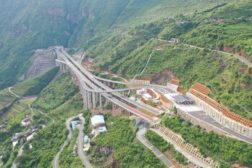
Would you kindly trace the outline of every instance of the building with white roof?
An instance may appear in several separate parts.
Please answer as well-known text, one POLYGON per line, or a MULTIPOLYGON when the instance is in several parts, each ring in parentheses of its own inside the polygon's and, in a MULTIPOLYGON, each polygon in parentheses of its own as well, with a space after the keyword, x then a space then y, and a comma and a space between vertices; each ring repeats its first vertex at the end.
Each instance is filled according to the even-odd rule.
POLYGON ((151 100, 152 98, 152 97, 149 93, 145 93, 142 95, 143 99, 147 100, 151 100))
POLYGON ((142 88, 143 89, 140 89, 136 91, 137 95, 142 95, 146 93, 146 89, 142 88))
POLYGON ((103 115, 95 115, 91 118, 91 122, 93 129, 97 129, 99 132, 103 132, 107 131, 105 124, 105 120, 103 115))

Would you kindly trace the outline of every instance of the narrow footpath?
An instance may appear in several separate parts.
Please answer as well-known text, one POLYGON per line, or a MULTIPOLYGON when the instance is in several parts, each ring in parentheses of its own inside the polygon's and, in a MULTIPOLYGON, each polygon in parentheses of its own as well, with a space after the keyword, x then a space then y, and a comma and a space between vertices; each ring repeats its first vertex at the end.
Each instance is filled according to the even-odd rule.
POLYGON ((25 144, 23 144, 20 148, 16 157, 13 163, 12 164, 11 168, 17 168, 16 159, 23 154, 23 148, 25 144))
MULTIPOLYGON (((227 52, 218 50, 214 50, 209 48, 205 48, 189 44, 185 43, 178 43, 184 45, 191 48, 195 48, 201 50, 207 49, 218 53, 224 54, 229 56, 234 57, 244 64, 248 66, 250 68, 252 68, 252 62, 251 62, 247 59, 243 57, 240 56, 240 55, 227 52)), ((168 40, 158 39, 160 41, 171 43, 173 43, 173 42, 168 40)))
POLYGON ((13 95, 14 97, 19 98, 21 97, 12 91, 13 87, 9 87, 8 89, 9 93, 13 95))
POLYGON ((233 57, 234 57, 244 64, 248 66, 250 68, 252 68, 252 64, 249 60, 244 57, 242 57, 239 55, 231 53, 218 50, 214 50, 207 48, 200 47, 193 45, 182 43, 182 44, 191 48, 195 48, 201 50, 207 49, 221 54, 227 55, 233 57))

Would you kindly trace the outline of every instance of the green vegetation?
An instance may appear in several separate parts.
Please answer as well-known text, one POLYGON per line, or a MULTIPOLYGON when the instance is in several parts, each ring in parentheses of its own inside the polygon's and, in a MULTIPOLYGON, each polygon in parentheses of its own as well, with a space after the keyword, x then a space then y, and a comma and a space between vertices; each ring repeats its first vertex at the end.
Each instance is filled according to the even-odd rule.
POLYGON ((239 54, 246 57, 250 60, 252 60, 251 37, 251 8, 252 6, 250 0, 244 0, 237 2, 233 2, 227 3, 211 10, 208 10, 199 14, 194 17, 190 18, 190 21, 197 21, 197 26, 193 29, 187 33, 180 36, 175 36, 180 38, 184 42, 195 45, 210 49, 217 49, 239 54))
POLYGON ((174 0, 158 0, 154 1, 146 0, 112 0, 108 1, 92 0, 74 0, 76 1, 62 0, 53 1, 48 0, 32 2, 28 0, 21 1, 17 0, 12 2, 1 0, 0 13, 0 58, 1 62, 0 69, 0 89, 2 89, 15 84, 25 72, 29 66, 28 61, 32 55, 35 49, 44 48, 57 45, 62 45, 69 48, 72 47, 76 48, 87 42, 94 36, 94 40, 89 41, 92 43, 97 40, 101 40, 99 34, 109 34, 114 31, 123 31, 135 26, 160 20, 180 14, 193 14, 196 10, 200 12, 213 7, 227 0, 209 0, 205 1, 191 0, 186 1, 182 0, 172 1, 174 0), (12 5, 14 2, 15 6, 12 5))
MULTIPOLYGON (((66 118, 74 114, 83 113, 80 94, 76 94, 77 89, 66 75, 58 78, 44 89, 58 71, 54 68, 44 76, 18 83, 28 67, 31 55, 35 49, 44 48, 55 45, 62 45, 68 48, 78 48, 83 45, 88 56, 95 58, 95 65, 130 78, 140 72, 143 68, 150 54, 154 53, 144 74, 147 75, 161 72, 165 69, 171 70, 180 80, 186 91, 193 83, 200 82, 212 89, 211 96, 242 116, 252 119, 252 71, 236 59, 231 56, 210 51, 209 49, 217 49, 240 54, 251 60, 252 51, 251 46, 251 4, 250 0, 235 1, 219 0, 200 1, 196 0, 158 0, 154 1, 148 0, 126 0, 122 2, 118 0, 105 1, 95 0, 77 0, 73 2, 66 0, 59 0, 52 2, 48 0, 34 2, 30 3, 28 0, 11 2, 2 0, 0 8, 0 89, 16 84, 12 90, 21 96, 39 94, 39 98, 32 104, 34 124, 47 125, 35 138, 43 140, 45 156, 39 152, 39 144, 34 143, 35 147, 30 150, 26 150, 21 166, 26 167, 47 167, 58 148, 55 142, 62 142, 65 137, 65 128, 63 124, 66 118), (169 43, 158 40, 160 38, 168 40, 172 38, 181 39, 178 44, 169 43), (187 43, 206 48, 201 50, 182 44, 187 43), (58 131, 54 138, 48 128, 58 131), (50 139, 47 143, 43 138, 43 134, 50 139), (39 157, 30 156, 30 152, 39 157)), ((109 117, 108 125, 109 129, 108 134, 103 134, 95 139, 95 146, 91 153, 97 164, 102 164, 107 159, 115 158, 116 162, 123 167, 151 167, 160 165, 159 161, 141 146, 135 142, 135 131, 131 123, 122 119, 118 120, 109 117), (104 146, 111 148, 113 155, 109 157, 101 156, 99 149, 104 146), (123 134, 116 130, 120 130, 123 134)), ((225 166, 238 162, 247 165, 251 165, 250 146, 240 142, 205 132, 196 127, 190 126, 184 127, 185 122, 177 121, 172 127, 177 128, 187 141, 197 146, 207 155, 211 156, 225 166), (203 141, 209 142, 207 147, 203 141), (241 154, 236 152, 241 150, 241 154)), ((24 115, 32 113, 28 108, 20 105, 16 98, 7 89, 0 91, 0 110, 5 111, 11 111, 12 120, 8 121, 8 132, 0 132, 0 151, 4 153, 4 163, 8 167, 16 154, 16 149, 12 152, 10 138, 14 132, 21 131, 20 122, 24 115)), ((69 166, 74 166, 76 162, 67 160, 69 166)), ((84 112, 85 117, 90 118, 89 112, 84 112)), ((161 142, 157 146, 165 145, 161 142)), ((85 130, 86 134, 91 130, 85 130)))
POLYGON ((41 108, 45 110, 45 111, 54 109, 60 105, 71 97, 76 93, 77 89, 68 75, 64 74, 63 75, 63 76, 57 79, 56 80, 56 81, 48 85, 40 94, 40 98, 37 100, 36 101, 34 105, 37 108, 41 108))
POLYGON ((212 91, 212 96, 235 112, 245 117, 252 119, 252 98, 251 100, 252 92, 252 76, 251 72, 247 73, 246 67, 234 58, 223 54, 220 54, 206 50, 202 50, 188 47, 181 44, 174 44, 159 42, 156 40, 152 40, 152 42, 147 43, 131 52, 129 55, 125 55, 121 60, 115 63, 111 63, 110 68, 114 73, 120 73, 131 77, 142 71, 146 62, 154 47, 163 44, 164 46, 163 50, 155 51, 153 52, 152 57, 145 72, 146 75, 158 73, 165 69, 171 70, 181 80, 181 84, 187 89, 192 86, 195 82, 200 82, 208 86, 212 91))
POLYGON ((171 151, 173 157, 180 163, 184 165, 188 164, 188 160, 180 153, 175 150, 175 148, 161 137, 159 135, 152 131, 148 131, 145 136, 146 136, 146 137, 150 142, 152 144, 156 147, 162 152, 171 151))
MULTIPOLYGON (((82 113, 82 101, 81 97, 77 92, 76 87, 70 79, 70 77, 65 74, 60 76, 54 81, 47 86, 38 97, 35 102, 33 98, 31 99, 23 99, 16 101, 10 109, 9 116, 6 116, 9 118, 6 123, 6 131, 0 133, 0 154, 4 154, 3 159, 5 168, 9 167, 15 158, 16 157, 18 148, 20 148, 22 144, 26 142, 25 140, 21 140, 16 148, 12 151, 12 144, 10 139, 13 134, 17 132, 21 132, 25 131, 25 128, 21 127, 20 123, 23 118, 27 115, 32 116, 32 125, 40 126, 44 125, 45 127, 41 129, 36 133, 34 137, 30 142, 32 149, 29 149, 29 146, 24 148, 24 152, 22 157, 18 158, 19 167, 50 167, 54 155, 58 152, 59 148, 62 144, 66 138, 67 132, 65 125, 65 120, 70 117, 82 113), (51 109, 50 107, 42 103, 38 105, 37 103, 43 102, 47 97, 51 97, 56 100, 61 100, 52 105, 51 109), (62 91, 65 87, 70 88, 71 93, 61 94, 56 94, 62 91), (28 104, 31 104, 32 109, 28 108, 28 104), (55 93, 52 97, 51 93, 55 93)), ((78 159, 73 161, 73 163, 78 164, 78 159)))
POLYGON ((8 110, 5 108, 9 108, 7 107, 10 106, 16 99, 16 97, 10 93, 9 93, 8 89, 3 89, 5 90, 1 90, 0 93, 0 112, 8 110))
MULTIPOLYGON (((66 138, 67 132, 65 125, 65 120, 70 117, 81 113, 82 107, 82 101, 80 95, 76 93, 76 87, 70 79, 66 74, 60 76, 54 81, 48 85, 48 87, 43 90, 36 101, 34 102, 32 106, 35 110, 38 108, 41 112, 45 114, 47 118, 42 118, 42 119, 37 116, 37 122, 44 122, 47 126, 38 132, 38 133, 31 142, 33 148, 25 150, 23 156, 19 160, 19 166, 24 168, 27 167, 50 167, 53 158, 66 138), (45 103, 46 98, 51 98, 51 100, 59 100, 57 101, 51 101, 55 103, 49 104, 45 103), (70 93, 66 93, 62 92, 66 88, 68 88, 70 93), (39 121, 44 120, 46 121, 39 121)), ((77 160, 72 162, 79 162, 77 160)))
POLYGON ((249 119, 252 119, 252 70, 240 62, 235 58, 229 55, 214 52, 209 49, 217 49, 240 54, 248 59, 252 56, 251 49, 251 2, 247 0, 237 2, 227 1, 227 3, 219 3, 215 6, 204 11, 195 11, 193 15, 178 15, 172 19, 158 20, 156 22, 135 27, 124 31, 114 32, 105 35, 97 36, 86 46, 88 56, 95 57, 95 65, 100 66, 104 69, 120 74, 129 78, 141 72, 150 54, 153 53, 149 64, 144 75, 151 75, 161 72, 165 69, 171 70, 180 79, 185 92, 189 88, 196 82, 202 83, 211 88, 212 92, 211 96, 234 112, 249 119), (176 44, 158 40, 159 38, 167 40, 174 38, 178 38, 180 42, 176 44), (185 43, 203 47, 204 49, 199 49, 185 45, 185 43))
POLYGON ((25 96, 31 96, 39 94, 41 90, 47 86, 53 79, 58 71, 58 68, 52 68, 54 69, 50 70, 44 74, 33 79, 26 80, 15 85, 9 91, 9 88, 5 89, 0 91, 0 114, 7 115, 9 115, 5 113, 11 108, 12 108, 12 105, 22 97, 25 96), (14 92, 15 95, 14 95, 10 92, 14 92), (15 96, 18 95, 20 97, 19 98, 15 96))
MULTIPOLYGON (((0 107, 1 115, 0 120, 1 124, 4 123, 5 127, 4 129, 0 131, 0 137, 1 135, 0 144, 0 154, 3 154, 3 162, 5 167, 10 167, 17 154, 17 151, 21 144, 18 144, 16 148, 12 149, 11 137, 16 133, 26 131, 26 129, 20 125, 21 121, 28 115, 32 116, 36 121, 36 117, 42 120, 44 116, 37 117, 39 113, 32 113, 32 112, 28 105, 34 101, 34 98, 18 98, 11 94, 8 89, 0 91, 1 96, 0 101, 0 107)), ((29 80, 23 82, 18 84, 13 87, 12 91, 20 96, 30 95, 31 94, 33 95, 39 93, 54 77, 57 72, 57 69, 54 69, 39 77, 29 80)), ((43 120, 46 121, 46 119, 43 120)))
POLYGON ((166 117, 163 121, 165 126, 182 135, 183 138, 189 143, 199 148, 201 153, 212 158, 220 163, 222 167, 231 167, 232 164, 239 163, 245 166, 252 166, 252 146, 244 142, 236 140, 222 136, 220 136, 212 132, 209 133, 197 126, 194 126, 189 123, 182 120, 177 117, 171 117, 173 118, 166 117))
POLYGON ((63 144, 64 140, 66 137, 67 132, 65 126, 61 123, 57 122, 49 125, 43 129, 38 132, 34 137, 31 144, 33 149, 29 149, 25 150, 22 156, 18 158, 19 166, 20 168, 37 167, 50 167, 54 156, 58 151, 60 148, 61 144, 63 144))
POLYGON ((20 122, 21 124, 22 119, 24 119, 26 115, 31 115, 31 112, 29 108, 28 109, 28 104, 32 103, 34 99, 30 98, 31 99, 25 98, 27 99, 21 99, 14 102, 12 106, 3 114, 1 116, 0 122, 5 124, 4 125, 4 129, 0 130, 0 155, 3 155, 3 160, 2 158, 3 163, 6 168, 10 167, 17 154, 18 148, 20 147, 20 143, 13 149, 12 145, 11 138, 14 134, 15 133, 26 131, 26 128, 22 127, 21 126, 20 122))
POLYGON ((106 161, 118 163, 118 166, 127 168, 130 167, 164 167, 156 157, 151 152, 147 150, 135 140, 136 129, 134 126, 133 122, 126 119, 120 118, 115 118, 110 116, 106 116, 106 121, 108 129, 108 132, 102 134, 95 138, 94 144, 95 144, 90 152, 90 156, 92 157, 92 162, 100 166, 104 166, 106 161), (113 159, 112 157, 101 154, 99 149, 100 149, 104 147, 112 150, 113 159))
POLYGON ((85 110, 83 113, 83 117, 85 118, 84 129, 84 133, 85 135, 89 135, 91 132, 91 122, 90 124, 91 120, 91 111, 89 110, 85 110))
POLYGON ((61 168, 83 168, 82 163, 78 155, 77 156, 77 151, 75 151, 75 146, 78 134, 78 130, 77 130, 73 132, 73 136, 70 143, 66 146, 60 155, 59 166, 61 168))
POLYGON ((55 67, 44 74, 33 79, 27 80, 18 84, 14 86, 13 91, 15 93, 18 95, 23 96, 27 96, 36 95, 40 93, 42 89, 46 87, 51 81, 54 78, 58 71, 58 69, 59 68, 55 67))
POLYGON ((169 144, 161 137, 154 132, 152 131, 148 131, 145 135, 148 140, 156 147, 162 152, 166 152, 167 150, 171 148, 170 144, 169 144))
POLYGON ((241 54, 246 57, 250 60, 252 60, 252 51, 251 44, 252 46, 251 36, 252 38, 251 30, 252 22, 248 20, 248 22, 237 23, 233 23, 205 24, 201 24, 184 36, 182 36, 182 40, 187 43, 206 48, 211 49, 217 49, 227 51, 232 53, 236 53, 238 56, 241 52, 241 54))

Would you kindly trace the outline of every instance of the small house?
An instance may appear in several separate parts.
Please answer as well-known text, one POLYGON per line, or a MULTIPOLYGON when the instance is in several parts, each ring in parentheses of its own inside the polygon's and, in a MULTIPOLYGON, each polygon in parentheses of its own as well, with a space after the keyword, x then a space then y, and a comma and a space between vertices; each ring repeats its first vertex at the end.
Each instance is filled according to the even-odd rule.
POLYGON ((184 104, 185 105, 194 104, 194 99, 193 101, 190 97, 182 95, 177 95, 173 97, 174 101, 178 104, 184 104))
POLYGON ((76 129, 78 124, 79 124, 79 121, 78 120, 74 120, 72 121, 71 122, 71 127, 74 131, 76 129))
POLYGON ((21 123, 22 126, 25 127, 29 126, 31 123, 31 122, 30 118, 26 118, 22 120, 21 123))
POLYGON ((107 131, 105 124, 104 116, 102 115, 94 115, 91 119, 92 128, 95 129, 96 129, 100 132, 104 132, 107 131))

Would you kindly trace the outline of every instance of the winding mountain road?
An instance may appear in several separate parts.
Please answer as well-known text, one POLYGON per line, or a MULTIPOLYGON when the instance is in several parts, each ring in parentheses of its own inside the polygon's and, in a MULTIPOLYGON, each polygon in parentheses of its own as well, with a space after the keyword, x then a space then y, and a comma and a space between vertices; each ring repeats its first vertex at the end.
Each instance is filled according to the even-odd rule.
POLYGON ((63 150, 68 144, 70 141, 72 137, 72 130, 70 126, 70 122, 75 118, 77 118, 80 116, 78 115, 74 116, 73 116, 67 119, 66 121, 66 125, 67 129, 69 132, 67 138, 64 143, 61 147, 57 154, 55 156, 52 162, 52 164, 53 168, 59 168, 59 159, 60 155, 63 150))
MULTIPOLYGON (((244 57, 242 57, 239 55, 223 51, 217 50, 215 50, 209 49, 210 50, 218 53, 227 55, 233 57, 234 57, 244 64, 248 66, 250 68, 252 68, 252 64, 249 60, 244 57)), ((196 48, 202 50, 206 49, 208 48, 205 48, 193 45, 182 43, 182 44, 191 48, 196 48)))
POLYGON ((8 89, 9 93, 13 95, 14 97, 19 98, 21 97, 12 91, 13 87, 9 87, 8 89))
POLYGON ((85 120, 83 116, 81 115, 79 115, 79 117, 81 121, 82 124, 80 125, 79 129, 79 133, 77 141, 78 150, 78 154, 82 162, 85 167, 86 168, 92 168, 92 166, 83 150, 84 138, 84 132, 83 132, 85 120))
POLYGON ((84 133, 83 132, 85 120, 81 113, 80 115, 73 116, 67 119, 66 121, 66 125, 67 129, 69 132, 68 136, 64 143, 61 147, 57 154, 55 156, 52 162, 52 167, 55 168, 59 168, 59 161, 60 155, 64 148, 69 144, 73 134, 72 130, 70 126, 70 122, 75 118, 79 118, 81 121, 81 123, 78 128, 79 130, 79 132, 77 140, 78 154, 82 162, 85 167, 86 168, 92 168, 92 166, 83 150, 84 133))
POLYGON ((147 129, 146 128, 142 128, 137 132, 137 136, 136 136, 139 141, 147 148, 152 151, 155 156, 162 161, 164 165, 168 167, 172 167, 173 165, 171 160, 170 160, 161 152, 146 139, 145 134, 147 131, 147 129))
MULTIPOLYGON (((193 45, 185 43, 178 43, 184 45, 191 48, 195 48, 201 50, 207 49, 218 53, 224 54, 229 56, 234 57, 244 64, 248 66, 250 68, 252 68, 252 62, 251 62, 247 59, 244 57, 239 56, 241 55, 236 54, 223 51, 210 49, 211 48, 206 48, 193 45)), ((157 40, 170 43, 174 43, 172 41, 161 39, 157 39, 157 40)))

